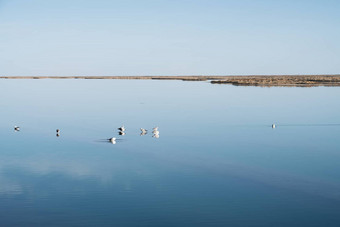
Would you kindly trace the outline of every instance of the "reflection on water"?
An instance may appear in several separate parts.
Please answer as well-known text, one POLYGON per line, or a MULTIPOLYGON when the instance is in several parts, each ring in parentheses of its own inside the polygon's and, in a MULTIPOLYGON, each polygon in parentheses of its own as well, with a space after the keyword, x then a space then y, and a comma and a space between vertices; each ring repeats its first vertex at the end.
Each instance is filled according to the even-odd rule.
POLYGON ((2 226, 22 225, 119 226, 307 226, 337 226, 340 221, 338 213, 340 206, 340 144, 338 138, 340 134, 340 108, 338 104, 340 88, 265 88, 239 87, 212 85, 206 82, 154 81, 46 80, 2 80, 0 85, 1 105, 0 131, 0 222, 2 226), (117 108, 117 103, 106 103, 106 97, 118 97, 119 107, 125 109, 124 114, 117 108), (12 130, 16 124, 22 127, 20 131, 12 130), (21 93, 11 93, 14 87, 19 89, 21 93), (116 130, 124 122, 124 130, 116 130), (144 136, 140 126, 147 130, 144 136), (275 131, 270 127, 275 122, 275 131), (158 96, 154 97, 155 88, 158 96), (126 95, 120 96, 123 90, 126 95))
POLYGON ((118 135, 120 135, 124 136, 126 133, 121 131, 120 132, 119 130, 118 135))
POLYGON ((159 131, 155 131, 154 133, 153 131, 153 136, 151 136, 158 139, 159 137, 159 131))

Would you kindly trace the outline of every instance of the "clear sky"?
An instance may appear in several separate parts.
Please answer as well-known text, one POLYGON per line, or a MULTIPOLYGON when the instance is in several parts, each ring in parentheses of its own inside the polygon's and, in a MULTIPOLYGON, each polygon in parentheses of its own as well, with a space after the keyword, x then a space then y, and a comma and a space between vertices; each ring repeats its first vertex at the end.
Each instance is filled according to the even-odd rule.
POLYGON ((259 74, 325 74, 340 73, 340 0, 334 0, 124 0, 0 0, 0 75, 6 76, 23 75, 59 76, 88 75, 234 75, 259 74))

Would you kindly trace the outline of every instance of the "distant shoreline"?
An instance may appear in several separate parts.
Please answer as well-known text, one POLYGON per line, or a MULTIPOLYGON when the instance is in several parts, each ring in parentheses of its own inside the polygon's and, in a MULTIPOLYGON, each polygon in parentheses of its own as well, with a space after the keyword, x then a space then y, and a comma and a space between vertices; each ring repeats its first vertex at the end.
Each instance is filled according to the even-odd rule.
POLYGON ((0 76, 0 79, 106 79, 129 80, 171 80, 194 81, 209 81, 213 84, 229 84, 237 86, 255 86, 272 87, 276 86, 287 87, 304 87, 327 86, 340 86, 340 74, 335 75, 272 75, 234 76, 0 76))

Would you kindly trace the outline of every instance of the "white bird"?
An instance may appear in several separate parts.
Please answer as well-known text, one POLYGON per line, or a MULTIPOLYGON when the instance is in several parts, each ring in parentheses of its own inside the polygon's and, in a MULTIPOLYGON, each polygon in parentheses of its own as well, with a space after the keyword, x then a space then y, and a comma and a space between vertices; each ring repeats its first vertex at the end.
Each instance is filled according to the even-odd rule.
POLYGON ((153 132, 153 136, 151 137, 158 138, 159 138, 159 131, 158 130, 154 130, 153 132))
POLYGON ((121 127, 117 129, 123 132, 125 131, 125 129, 124 124, 122 127, 121 127))
POLYGON ((147 134, 147 130, 142 128, 140 128, 141 131, 140 136, 146 135, 147 134))
POLYGON ((272 125, 273 130, 276 126, 275 124, 272 124, 272 125))
POLYGON ((114 137, 110 138, 109 140, 112 144, 116 144, 116 138, 114 137))
POLYGON ((20 127, 16 126, 14 126, 14 130, 16 131, 20 131, 20 127))

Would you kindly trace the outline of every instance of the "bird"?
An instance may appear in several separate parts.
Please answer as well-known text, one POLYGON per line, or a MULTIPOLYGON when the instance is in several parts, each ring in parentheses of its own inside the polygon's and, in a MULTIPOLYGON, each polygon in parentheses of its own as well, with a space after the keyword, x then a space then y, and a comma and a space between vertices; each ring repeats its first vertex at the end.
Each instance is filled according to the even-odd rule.
POLYGON ((125 131, 125 129, 124 124, 122 127, 121 127, 117 129, 123 132, 125 131))
POLYGON ((14 130, 16 131, 20 131, 20 127, 18 126, 14 126, 14 130))
POLYGON ((116 144, 116 139, 117 138, 113 137, 108 139, 112 144, 116 144))
POLYGON ((58 129, 56 129, 56 137, 59 137, 60 135, 60 130, 58 129))
POLYGON ((158 126, 157 126, 153 128, 153 131, 158 131, 158 126))
MULTIPOLYGON (((158 138, 159 138, 159 131, 154 129, 153 132, 153 136, 151 137, 158 138)), ((158 127, 157 128, 158 130, 158 127)))
POLYGON ((277 127, 276 126, 275 124, 272 124, 272 127, 273 129, 277 127))
POLYGON ((58 129, 56 129, 56 133, 58 133, 59 135, 60 131, 59 129, 58 129))
POLYGON ((155 134, 159 135, 159 131, 153 131, 154 136, 155 134))
POLYGON ((147 130, 142 128, 140 128, 141 131, 140 136, 146 135, 147 134, 147 130))

